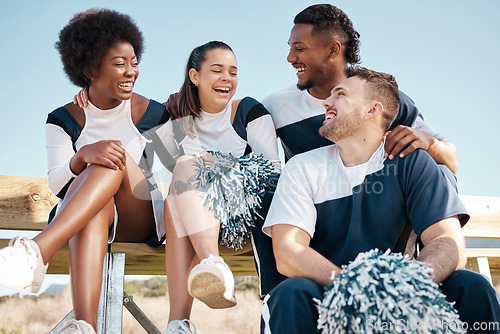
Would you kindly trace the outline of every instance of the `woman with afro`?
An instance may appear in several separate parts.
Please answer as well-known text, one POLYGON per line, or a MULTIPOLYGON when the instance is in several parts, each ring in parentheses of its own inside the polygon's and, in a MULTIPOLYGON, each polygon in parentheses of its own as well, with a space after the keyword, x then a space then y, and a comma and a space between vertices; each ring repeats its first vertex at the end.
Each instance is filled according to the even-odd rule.
POLYGON ((74 314, 75 318, 65 324, 59 333, 96 333, 97 319, 102 279, 103 263, 109 241, 143 242, 149 240, 157 241, 164 235, 163 204, 161 196, 156 197, 155 188, 147 178, 149 170, 144 155, 150 142, 143 133, 169 119, 162 104, 132 92, 138 76, 138 64, 143 51, 143 35, 130 17, 108 9, 92 9, 75 15, 61 31, 56 47, 60 53, 65 72, 72 83, 88 91, 89 102, 87 107, 81 108, 71 102, 51 112, 46 123, 46 135, 49 188, 61 199, 48 226, 32 240, 26 237, 15 237, 8 246, 0 251, 0 284, 27 292, 37 292, 42 284, 49 261, 59 249, 69 242, 69 257, 74 314))

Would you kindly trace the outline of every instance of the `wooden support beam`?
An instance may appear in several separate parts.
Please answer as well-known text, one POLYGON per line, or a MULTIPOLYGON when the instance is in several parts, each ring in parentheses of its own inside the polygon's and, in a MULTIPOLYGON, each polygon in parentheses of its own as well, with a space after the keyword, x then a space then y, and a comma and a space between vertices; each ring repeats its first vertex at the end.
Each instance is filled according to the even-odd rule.
POLYGON ((50 211, 57 203, 58 199, 49 189, 47 183, 47 179, 43 178, 17 177, 0 175, 0 229, 21 230, 31 229, 32 230, 41 230, 46 227, 48 215, 50 211))

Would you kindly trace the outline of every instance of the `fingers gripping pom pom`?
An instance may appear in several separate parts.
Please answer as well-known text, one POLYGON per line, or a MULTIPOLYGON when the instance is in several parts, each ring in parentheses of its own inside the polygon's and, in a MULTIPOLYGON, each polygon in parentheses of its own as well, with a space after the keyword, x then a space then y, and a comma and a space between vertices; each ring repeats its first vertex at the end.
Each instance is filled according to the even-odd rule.
POLYGON ((356 259, 348 265, 342 267, 342 272, 336 276, 332 285, 327 286, 322 301, 316 300, 319 313, 318 328, 322 333, 465 333, 464 327, 451 303, 447 301, 432 278, 432 269, 426 266, 422 262, 410 260, 399 254, 387 253, 382 253, 375 249, 358 255, 356 259))
POLYGON ((237 158, 231 155, 218 152, 211 153, 215 158, 215 162, 208 166, 200 155, 196 155, 196 164, 197 172, 195 184, 197 188, 203 192, 202 204, 209 206, 221 223, 219 238, 220 244, 237 250, 242 247, 250 233, 255 226, 255 219, 259 216, 258 211, 261 206, 261 201, 267 187, 267 181, 273 170, 273 165, 261 155, 250 154, 237 158))

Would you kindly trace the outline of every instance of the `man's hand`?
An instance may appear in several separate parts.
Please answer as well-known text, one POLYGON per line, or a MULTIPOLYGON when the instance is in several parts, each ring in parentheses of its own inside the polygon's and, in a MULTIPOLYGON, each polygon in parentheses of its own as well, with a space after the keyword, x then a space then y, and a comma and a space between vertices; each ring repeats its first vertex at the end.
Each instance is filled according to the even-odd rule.
POLYGON ((86 88, 82 88, 74 97, 73 99, 73 103, 81 108, 87 107, 88 105, 88 91, 86 88))
POLYGON ((391 131, 386 132, 385 150, 386 152, 385 156, 391 160, 395 158, 398 154, 402 158, 410 154, 417 149, 424 149, 438 164, 442 164, 448 167, 452 173, 456 174, 458 170, 458 162, 456 152, 456 148, 454 144, 446 140, 438 140, 431 135, 423 131, 402 125, 400 125, 391 131))
POLYGON ((178 104, 179 94, 179 93, 177 92, 178 93, 170 94, 169 97, 166 102, 163 103, 168 111, 173 117, 174 118, 178 118, 179 116, 178 104))
POLYGON ((403 125, 399 125, 393 130, 386 133, 386 138, 385 145, 386 155, 391 161, 397 154, 402 158, 408 155, 419 148, 427 151, 436 140, 433 136, 422 131, 409 127, 403 125), (402 149, 406 147, 406 149, 402 149))

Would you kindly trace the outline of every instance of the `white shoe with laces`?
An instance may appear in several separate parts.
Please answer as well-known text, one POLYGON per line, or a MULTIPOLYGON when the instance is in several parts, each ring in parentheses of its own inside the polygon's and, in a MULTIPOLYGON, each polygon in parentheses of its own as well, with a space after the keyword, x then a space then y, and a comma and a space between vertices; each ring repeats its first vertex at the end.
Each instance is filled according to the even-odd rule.
POLYGON ((234 295, 234 278, 230 269, 221 257, 210 254, 207 258, 203 259, 199 264, 193 267, 188 278, 188 290, 191 296, 198 299, 204 303, 209 307, 215 309, 227 308, 235 306, 237 302, 234 295))
POLYGON ((96 333, 93 327, 89 324, 83 320, 69 319, 71 320, 66 321, 59 331, 58 334, 96 334, 96 333))
POLYGON ((197 334, 197 332, 196 328, 192 322, 188 319, 183 319, 185 320, 174 320, 168 323, 167 329, 165 333, 165 334, 197 334), (190 325, 194 328, 194 333, 190 331, 190 325))
POLYGON ((40 250, 37 244, 32 240, 24 236, 14 238, 10 241, 8 246, 0 250, 0 284, 11 289, 32 293, 36 293, 39 291, 49 265, 44 265, 40 250))

